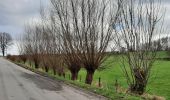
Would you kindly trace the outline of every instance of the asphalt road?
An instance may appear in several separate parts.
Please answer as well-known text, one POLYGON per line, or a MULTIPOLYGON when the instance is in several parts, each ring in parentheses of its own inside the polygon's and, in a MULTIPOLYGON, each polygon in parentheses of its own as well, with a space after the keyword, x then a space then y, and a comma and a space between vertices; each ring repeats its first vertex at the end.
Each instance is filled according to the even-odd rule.
POLYGON ((20 67, 2 58, 0 58, 0 100, 103 100, 104 98, 86 93, 80 90, 66 85, 61 82, 50 79, 39 75, 20 67))

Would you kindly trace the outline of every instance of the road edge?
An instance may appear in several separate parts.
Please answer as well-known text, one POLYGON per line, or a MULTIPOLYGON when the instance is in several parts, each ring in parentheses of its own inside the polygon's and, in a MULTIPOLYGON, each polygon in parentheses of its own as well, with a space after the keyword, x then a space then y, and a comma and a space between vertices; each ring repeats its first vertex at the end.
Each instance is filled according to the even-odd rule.
POLYGON ((90 95, 95 96, 101 99, 110 100, 110 99, 102 95, 89 90, 83 88, 69 82, 67 82, 63 80, 59 79, 56 77, 48 75, 47 73, 36 70, 33 69, 28 67, 25 65, 14 62, 7 59, 6 60, 20 67, 35 73, 43 77, 51 79, 53 81, 61 82, 65 85, 75 89, 83 92, 90 95))

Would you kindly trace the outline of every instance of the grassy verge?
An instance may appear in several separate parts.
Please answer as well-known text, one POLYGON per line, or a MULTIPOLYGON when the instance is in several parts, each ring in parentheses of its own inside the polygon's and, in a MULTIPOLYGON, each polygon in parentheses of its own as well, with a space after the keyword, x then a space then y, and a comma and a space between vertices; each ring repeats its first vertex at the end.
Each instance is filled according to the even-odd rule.
POLYGON ((141 97, 128 94, 122 93, 116 93, 114 89, 113 90, 104 88, 99 88, 92 85, 88 85, 79 81, 80 80, 76 81, 73 81, 69 80, 66 78, 61 77, 57 76, 54 76, 49 70, 49 73, 47 73, 40 69, 36 69, 32 67, 30 67, 27 65, 22 63, 14 62, 16 64, 24 68, 32 71, 38 74, 51 78, 55 80, 59 80, 64 82, 65 84, 70 85, 73 87, 77 87, 82 89, 86 91, 90 91, 90 92, 98 94, 108 98, 110 100, 138 100, 142 99, 141 97))

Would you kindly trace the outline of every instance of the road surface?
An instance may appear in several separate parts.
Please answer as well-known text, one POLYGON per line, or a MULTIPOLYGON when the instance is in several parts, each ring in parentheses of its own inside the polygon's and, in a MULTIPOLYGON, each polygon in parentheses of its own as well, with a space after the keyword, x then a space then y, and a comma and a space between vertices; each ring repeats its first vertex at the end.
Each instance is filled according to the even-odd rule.
POLYGON ((0 100, 104 100, 104 98, 86 93, 82 91, 66 85, 61 82, 55 81, 51 79, 41 76, 25 69, 18 66, 2 58, 0 58, 0 100))

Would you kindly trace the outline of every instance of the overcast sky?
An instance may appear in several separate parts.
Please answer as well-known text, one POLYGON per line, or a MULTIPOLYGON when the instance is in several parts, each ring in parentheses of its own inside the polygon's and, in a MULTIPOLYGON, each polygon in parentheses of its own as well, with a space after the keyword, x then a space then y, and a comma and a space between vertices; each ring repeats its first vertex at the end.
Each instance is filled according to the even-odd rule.
MULTIPOLYGON (((13 37, 14 38, 18 37, 19 35, 23 33, 25 23, 30 20, 32 19, 39 18, 40 0, 0 0, 0 32, 6 32, 10 33, 13 37)), ((165 25, 168 27, 166 28, 170 28, 170 0, 161 0, 162 2, 162 6, 163 4, 166 8, 165 25)), ((13 54, 17 54, 17 52, 16 45, 13 46, 9 48, 11 49, 8 52, 8 53, 13 54)), ((41 3, 45 5, 49 3, 50 0, 41 0, 41 3)))
MULTIPOLYGON (((17 0, 0 0, 0 32, 6 32, 11 34, 14 39, 19 36, 19 35, 23 33, 24 27, 24 26, 28 21, 36 18, 37 20, 39 17, 40 3, 44 5, 48 4, 49 0, 17 0)), ((8 53, 13 54, 17 54, 17 50, 16 45, 13 45, 13 46, 9 48, 8 53)))

